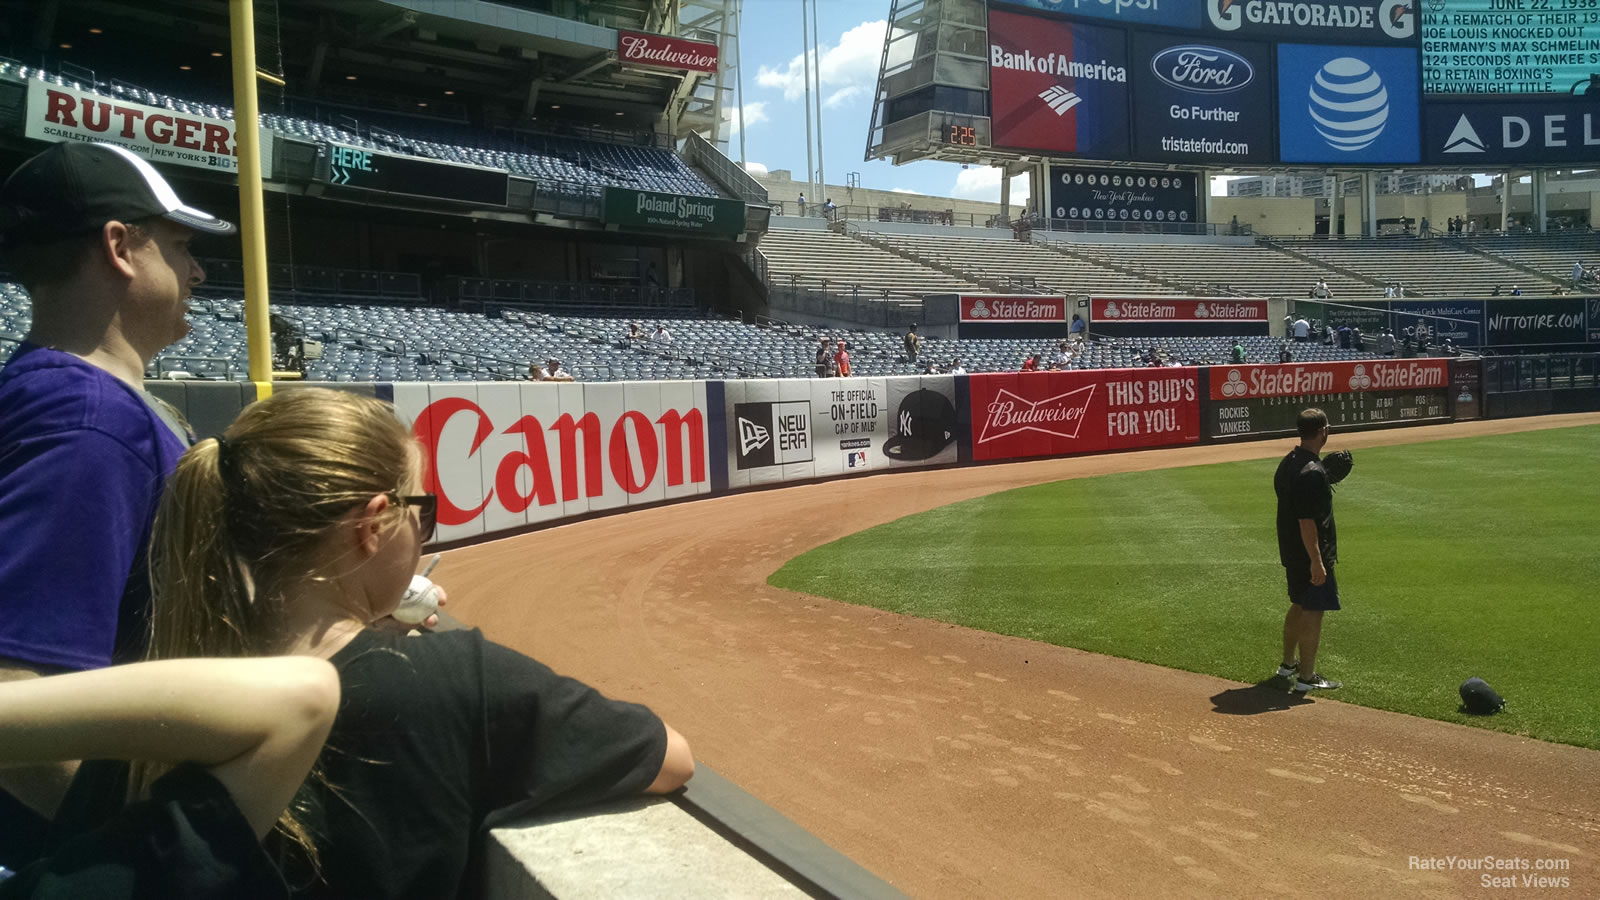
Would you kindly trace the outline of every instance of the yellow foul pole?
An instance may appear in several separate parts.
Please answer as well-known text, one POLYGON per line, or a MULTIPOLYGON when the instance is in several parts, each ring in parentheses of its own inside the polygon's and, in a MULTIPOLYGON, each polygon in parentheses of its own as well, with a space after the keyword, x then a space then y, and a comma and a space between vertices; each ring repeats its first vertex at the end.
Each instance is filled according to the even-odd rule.
POLYGON ((245 321, 247 326, 249 357, 249 379, 256 383, 258 400, 271 394, 272 364, 268 296, 268 286, 258 107, 253 0, 230 0, 230 15, 233 73, 235 130, 245 293, 245 321))

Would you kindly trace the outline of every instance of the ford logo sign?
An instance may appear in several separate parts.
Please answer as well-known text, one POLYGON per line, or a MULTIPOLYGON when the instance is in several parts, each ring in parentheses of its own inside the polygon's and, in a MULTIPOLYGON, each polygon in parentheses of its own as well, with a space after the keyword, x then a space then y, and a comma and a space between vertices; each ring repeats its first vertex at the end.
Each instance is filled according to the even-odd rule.
POLYGON ((1220 48, 1202 45, 1182 45, 1168 48, 1155 55, 1151 63, 1154 74, 1164 82, 1178 89, 1191 92, 1217 94, 1240 90, 1254 80, 1254 70, 1249 61, 1239 54, 1220 48))

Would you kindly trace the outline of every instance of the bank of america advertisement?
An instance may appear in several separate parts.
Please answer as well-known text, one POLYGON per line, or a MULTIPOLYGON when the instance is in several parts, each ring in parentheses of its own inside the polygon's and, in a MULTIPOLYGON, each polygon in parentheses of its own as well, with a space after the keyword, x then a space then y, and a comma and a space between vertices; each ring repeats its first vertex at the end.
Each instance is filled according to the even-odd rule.
POLYGON ((1420 53, 1415 48, 1390 48, 1366 46, 1281 44, 1278 48, 1278 109, 1280 158, 1287 163, 1350 164, 1384 164, 1417 163, 1420 157, 1420 53))
POLYGON ((1135 33, 1133 40, 1133 77, 1140 112, 1134 119, 1134 149, 1136 158, 1180 162, 1269 163, 1274 160, 1272 141, 1271 45, 1228 41, 1194 41, 1161 34, 1135 33))
POLYGON ((1129 153, 1128 118, 1130 80, 1125 37, 1121 30, 994 10, 989 15, 993 140, 997 147, 1036 150, 1106 159, 1125 159, 1129 153))

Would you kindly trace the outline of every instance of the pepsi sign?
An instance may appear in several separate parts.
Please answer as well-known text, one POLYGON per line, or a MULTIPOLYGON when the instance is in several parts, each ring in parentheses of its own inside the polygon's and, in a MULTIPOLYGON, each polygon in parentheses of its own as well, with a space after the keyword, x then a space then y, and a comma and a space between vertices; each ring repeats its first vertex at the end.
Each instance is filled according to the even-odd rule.
POLYGON ((1201 28, 1200 6, 1198 0, 992 0, 995 3, 1054 13, 1145 25, 1154 25, 1194 30, 1201 28))
POLYGON ((1416 163, 1420 158, 1420 59, 1416 49, 1284 44, 1278 47, 1278 110, 1280 157, 1285 163, 1351 164, 1383 164, 1416 163))
POLYGON ((1269 45, 1226 41, 1181 41, 1159 34, 1133 34, 1134 85, 1141 113, 1133 117, 1135 158, 1174 162, 1267 163, 1274 161, 1272 130, 1271 58, 1269 45))

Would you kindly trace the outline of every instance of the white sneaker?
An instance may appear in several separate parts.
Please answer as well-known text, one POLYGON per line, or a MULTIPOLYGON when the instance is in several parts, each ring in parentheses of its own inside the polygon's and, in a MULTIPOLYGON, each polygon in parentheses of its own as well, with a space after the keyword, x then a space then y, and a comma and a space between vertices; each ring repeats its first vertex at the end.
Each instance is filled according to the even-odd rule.
POLYGON ((1280 664, 1276 672, 1276 677, 1285 678, 1293 678, 1298 672, 1298 668, 1297 664, 1280 664))
POLYGON ((1310 679, 1297 678, 1293 690, 1298 693, 1307 693, 1314 690, 1329 690, 1336 689, 1342 686, 1340 682, 1327 679, 1319 674, 1313 673, 1310 679))

